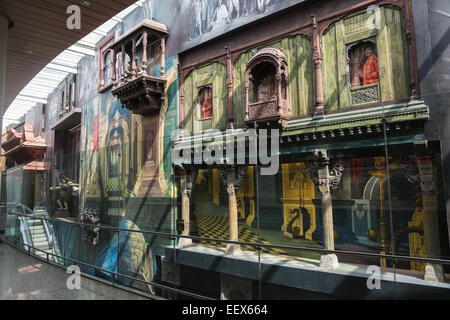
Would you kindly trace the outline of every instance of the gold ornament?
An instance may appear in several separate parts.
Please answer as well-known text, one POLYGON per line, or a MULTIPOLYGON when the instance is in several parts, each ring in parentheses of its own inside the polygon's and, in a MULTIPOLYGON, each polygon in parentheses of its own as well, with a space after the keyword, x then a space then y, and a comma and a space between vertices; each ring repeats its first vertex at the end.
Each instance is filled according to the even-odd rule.
POLYGON ((367 238, 371 241, 376 241, 378 237, 378 236, 377 232, 373 229, 369 229, 366 234, 367 238))

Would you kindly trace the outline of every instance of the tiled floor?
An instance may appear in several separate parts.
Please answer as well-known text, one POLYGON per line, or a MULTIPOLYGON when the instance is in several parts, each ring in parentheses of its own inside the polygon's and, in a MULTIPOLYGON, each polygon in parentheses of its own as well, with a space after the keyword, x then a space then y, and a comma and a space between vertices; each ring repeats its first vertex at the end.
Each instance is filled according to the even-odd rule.
POLYGON ((66 273, 64 269, 48 264, 24 253, 19 251, 8 245, 0 242, 0 299, 7 300, 112 300, 144 300, 146 298, 102 283, 85 277, 81 277, 81 289, 77 289, 69 290, 66 283, 70 275, 66 273))

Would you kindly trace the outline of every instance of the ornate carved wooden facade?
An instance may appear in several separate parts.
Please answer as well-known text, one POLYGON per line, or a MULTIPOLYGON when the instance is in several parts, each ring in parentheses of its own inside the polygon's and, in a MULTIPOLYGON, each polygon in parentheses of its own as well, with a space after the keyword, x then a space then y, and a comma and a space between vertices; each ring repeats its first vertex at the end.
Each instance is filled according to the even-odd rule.
POLYGON ((113 87, 111 93, 121 101, 122 106, 137 114, 157 113, 160 109, 164 98, 164 92, 167 81, 163 78, 165 71, 165 40, 168 34, 167 27, 161 24, 151 20, 145 20, 132 30, 115 41, 110 48, 112 56, 112 71, 111 76, 113 87), (148 63, 153 62, 158 53, 160 56, 160 65, 159 76, 155 70, 153 74, 149 74, 148 63), (126 67, 127 59, 130 66, 126 67))
POLYGON ((286 127, 289 119, 288 73, 287 59, 281 49, 273 48, 264 48, 259 51, 247 62, 245 76, 246 104, 246 113, 245 120, 247 124, 251 124, 256 121, 267 125, 274 122, 278 123, 282 128, 286 127), (252 82, 253 92, 249 93, 250 85, 252 82))
MULTIPOLYGON (((35 137, 33 131, 33 126, 25 124, 23 128, 23 132, 19 133, 13 129, 10 129, 6 137, 6 141, 2 143, 2 148, 4 151, 2 155, 8 158, 12 159, 18 164, 23 164, 32 161, 36 161, 41 163, 44 158, 46 147, 45 140, 41 137, 35 137)), ((39 168, 44 167, 39 165, 39 168)))

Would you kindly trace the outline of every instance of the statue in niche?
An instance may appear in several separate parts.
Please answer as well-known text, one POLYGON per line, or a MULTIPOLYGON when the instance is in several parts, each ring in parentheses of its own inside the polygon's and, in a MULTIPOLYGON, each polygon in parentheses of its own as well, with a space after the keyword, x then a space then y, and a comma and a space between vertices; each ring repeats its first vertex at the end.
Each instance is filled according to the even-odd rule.
POLYGON ((367 85, 377 83, 379 79, 379 69, 378 58, 376 52, 376 47, 374 43, 370 42, 361 42, 350 49, 348 54, 350 83, 351 87, 357 87, 363 85, 367 85))
POLYGON ((260 102, 271 100, 275 98, 276 94, 275 95, 274 84, 273 76, 269 73, 265 73, 262 79, 259 83, 257 87, 257 101, 260 102))

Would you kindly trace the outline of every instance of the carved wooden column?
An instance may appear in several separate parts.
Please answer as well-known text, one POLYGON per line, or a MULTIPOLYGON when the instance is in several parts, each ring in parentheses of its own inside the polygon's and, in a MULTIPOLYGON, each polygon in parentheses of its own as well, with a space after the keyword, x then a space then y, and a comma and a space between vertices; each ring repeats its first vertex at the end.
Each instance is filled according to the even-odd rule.
POLYGON ((131 79, 133 79, 135 78, 137 73, 136 56, 136 40, 133 36, 132 43, 132 49, 131 66, 131 70, 130 75, 131 73, 131 79))
POLYGON ((161 76, 164 76, 165 72, 165 38, 161 38, 161 59, 160 63, 161 65, 161 76))
MULTIPOLYGON (((430 258, 440 258, 440 249, 439 232, 438 219, 437 215, 438 213, 435 186, 435 179, 433 169, 433 164, 431 156, 427 156, 423 157, 417 157, 417 163, 419 172, 420 186, 422 193, 424 216, 423 225, 427 248, 428 256, 430 258)), ((427 263, 425 269, 425 280, 444 282, 444 278, 442 265, 427 263)))
POLYGON ((234 117, 233 96, 233 68, 232 64, 230 51, 228 46, 225 47, 226 53, 226 60, 227 78, 228 100, 228 126, 229 128, 233 128, 234 117))
MULTIPOLYGON (((197 168, 185 168, 186 173, 182 178, 181 184, 182 192, 182 206, 181 211, 182 209, 181 217, 183 228, 181 235, 190 235, 190 206, 192 193, 192 189, 196 179, 197 175, 197 168)), ((192 245, 192 239, 188 238, 180 238, 178 245, 178 248, 184 248, 192 245)))
MULTIPOLYGON (((218 171, 221 178, 227 189, 227 192, 229 196, 229 240, 234 241, 238 241, 238 215, 237 208, 236 193, 239 189, 245 177, 247 170, 247 166, 239 166, 231 165, 229 166, 223 166, 219 167, 218 171)), ((226 254, 230 254, 234 255, 242 253, 241 249, 239 244, 228 244, 226 248, 226 254)))
POLYGON ((147 31, 144 31, 143 34, 143 43, 142 62, 142 66, 141 66, 143 74, 146 75, 147 75, 147 48, 148 40, 147 42, 148 36, 147 31))
POLYGON ((316 15, 312 15, 313 31, 313 58, 315 69, 316 94, 316 108, 314 116, 319 117, 323 117, 324 113, 324 99, 323 90, 322 71, 321 66, 322 62, 321 39, 318 28, 317 20, 316 15))
MULTIPOLYGON (((314 149, 314 155, 316 159, 307 169, 311 177, 321 194, 321 201, 322 217, 324 240, 324 248, 327 250, 334 250, 334 236, 333 217, 332 200, 330 191, 330 187, 336 189, 340 182, 344 169, 342 162, 334 164, 331 171, 329 167, 329 159, 327 155, 327 151, 323 149, 314 149)), ((337 256, 334 254, 322 254, 320 261, 320 267, 327 269, 335 269, 339 267, 337 256)))
MULTIPOLYGON (((116 54, 114 49, 111 49, 111 81, 114 86, 116 83, 116 54)), ((73 92, 72 90, 72 94, 74 94, 73 92)), ((72 101, 74 101, 73 99, 72 101)))
POLYGON ((120 82, 125 82, 125 69, 126 71, 125 62, 125 48, 123 44, 121 47, 122 62, 121 65, 121 73, 120 82))

